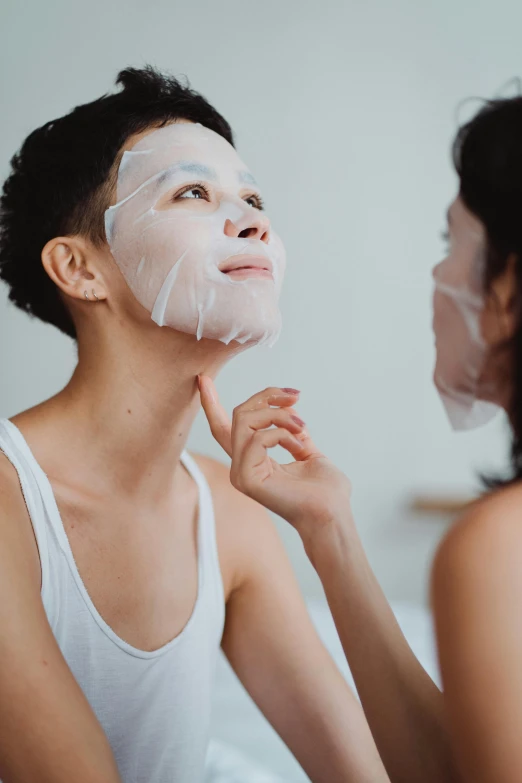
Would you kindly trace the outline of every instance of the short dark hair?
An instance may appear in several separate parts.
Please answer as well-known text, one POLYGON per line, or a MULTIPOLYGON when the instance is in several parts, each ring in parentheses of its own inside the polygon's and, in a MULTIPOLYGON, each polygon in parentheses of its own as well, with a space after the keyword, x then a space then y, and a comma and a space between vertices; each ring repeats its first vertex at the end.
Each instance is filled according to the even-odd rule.
MULTIPOLYGON (((487 293, 494 281, 506 270, 510 256, 515 258, 516 289, 515 293, 516 325, 515 333, 507 346, 510 352, 512 393, 508 412, 513 430, 511 453, 512 474, 507 481, 522 479, 522 97, 518 97, 488 101, 474 117, 459 129, 453 145, 453 160, 460 182, 460 196, 466 206, 481 222, 485 228, 487 240, 484 288, 487 293)), ((486 483, 493 488, 507 482, 500 479, 487 479, 486 483)))
POLYGON ((107 94, 92 102, 78 106, 65 116, 47 123, 30 134, 11 162, 12 170, 4 185, 0 203, 0 276, 9 286, 9 299, 24 311, 58 327, 61 331, 74 338, 76 333, 73 321, 59 294, 59 290, 46 273, 41 262, 41 250, 49 240, 60 235, 85 235, 97 244, 105 243, 104 212, 109 205, 111 171, 121 149, 132 135, 182 119, 200 123, 219 134, 233 145, 233 134, 227 121, 199 94, 177 79, 148 66, 142 69, 128 68, 119 73, 116 82, 123 89, 113 94, 107 94))

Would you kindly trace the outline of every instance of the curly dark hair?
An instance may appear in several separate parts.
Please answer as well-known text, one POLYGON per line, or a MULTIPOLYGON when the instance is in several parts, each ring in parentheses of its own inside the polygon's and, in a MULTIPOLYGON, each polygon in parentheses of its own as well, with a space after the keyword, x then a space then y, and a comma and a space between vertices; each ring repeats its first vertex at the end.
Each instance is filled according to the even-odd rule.
MULTIPOLYGON (((510 258, 515 258, 516 289, 514 302, 517 327, 509 345, 512 373, 511 403, 508 411, 513 433, 511 452, 512 474, 506 481, 515 481, 522 478, 522 97, 487 101, 475 117, 459 129, 453 145, 453 160, 460 182, 460 196, 466 206, 484 225, 487 239, 487 248, 484 287, 486 292, 491 285, 506 269, 510 258)), ((487 486, 492 488, 506 483, 504 479, 483 477, 487 486)))
POLYGON ((74 323, 55 285, 48 276, 41 262, 41 252, 48 240, 61 235, 84 235, 98 245, 106 241, 103 218, 111 193, 113 167, 126 140, 136 133, 182 119, 200 123, 224 137, 229 143, 234 144, 232 131, 226 120, 199 94, 175 78, 148 66, 142 69, 128 68, 119 73, 116 82, 123 89, 75 108, 65 116, 47 123, 30 134, 11 162, 12 170, 4 185, 0 203, 0 276, 9 286, 9 299, 24 311, 54 325, 71 337, 76 338, 74 323))

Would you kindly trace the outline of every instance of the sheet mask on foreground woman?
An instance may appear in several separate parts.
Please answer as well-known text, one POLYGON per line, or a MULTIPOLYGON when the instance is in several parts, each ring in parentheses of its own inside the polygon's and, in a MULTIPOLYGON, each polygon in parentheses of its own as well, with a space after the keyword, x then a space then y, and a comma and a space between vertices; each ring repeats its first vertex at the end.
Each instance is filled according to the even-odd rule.
POLYGON ((222 137, 199 124, 175 123, 151 132, 123 154, 118 173, 116 203, 105 212, 106 236, 114 258, 133 293, 157 324, 204 338, 216 339, 227 344, 234 340, 242 344, 274 344, 280 332, 281 318, 278 303, 285 266, 285 253, 281 240, 269 229, 267 221, 255 206, 258 191, 253 178, 233 147, 222 137), (232 277, 225 272, 231 267, 259 267, 251 276, 239 279, 249 273, 233 272, 232 277), (250 238, 247 231, 258 221, 262 221, 259 238, 250 238), (194 186, 179 198, 180 193, 187 184, 194 186), (200 198, 193 198, 199 189, 200 198))
POLYGON ((433 325, 436 339, 437 353, 434 381, 442 400, 452 427, 456 430, 472 429, 488 423, 501 409, 495 402, 496 386, 487 379, 488 362, 492 351, 483 338, 481 324, 485 306, 484 285, 486 238, 483 226, 465 207, 458 198, 452 206, 450 212, 454 218, 450 226, 450 246, 447 258, 434 268, 434 316, 433 325))

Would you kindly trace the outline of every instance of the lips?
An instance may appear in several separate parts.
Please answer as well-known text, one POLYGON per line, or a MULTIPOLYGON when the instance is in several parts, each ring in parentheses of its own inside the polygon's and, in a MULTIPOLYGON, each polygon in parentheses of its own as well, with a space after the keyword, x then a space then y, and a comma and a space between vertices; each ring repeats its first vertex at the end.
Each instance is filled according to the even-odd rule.
POLYGON ((261 278, 273 280, 273 267, 271 261, 264 256, 259 256, 244 254, 228 258, 219 268, 221 272, 231 279, 236 279, 261 278))

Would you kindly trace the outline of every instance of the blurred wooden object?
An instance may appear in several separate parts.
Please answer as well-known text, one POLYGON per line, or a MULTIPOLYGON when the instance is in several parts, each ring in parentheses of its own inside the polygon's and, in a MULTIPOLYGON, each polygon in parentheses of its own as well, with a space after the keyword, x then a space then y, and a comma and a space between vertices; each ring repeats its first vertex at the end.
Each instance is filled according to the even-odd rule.
POLYGON ((455 516, 463 512, 474 502, 475 498, 471 497, 455 496, 435 495, 431 496, 427 495, 417 495, 412 498, 409 505, 409 510, 415 513, 433 515, 455 516))

